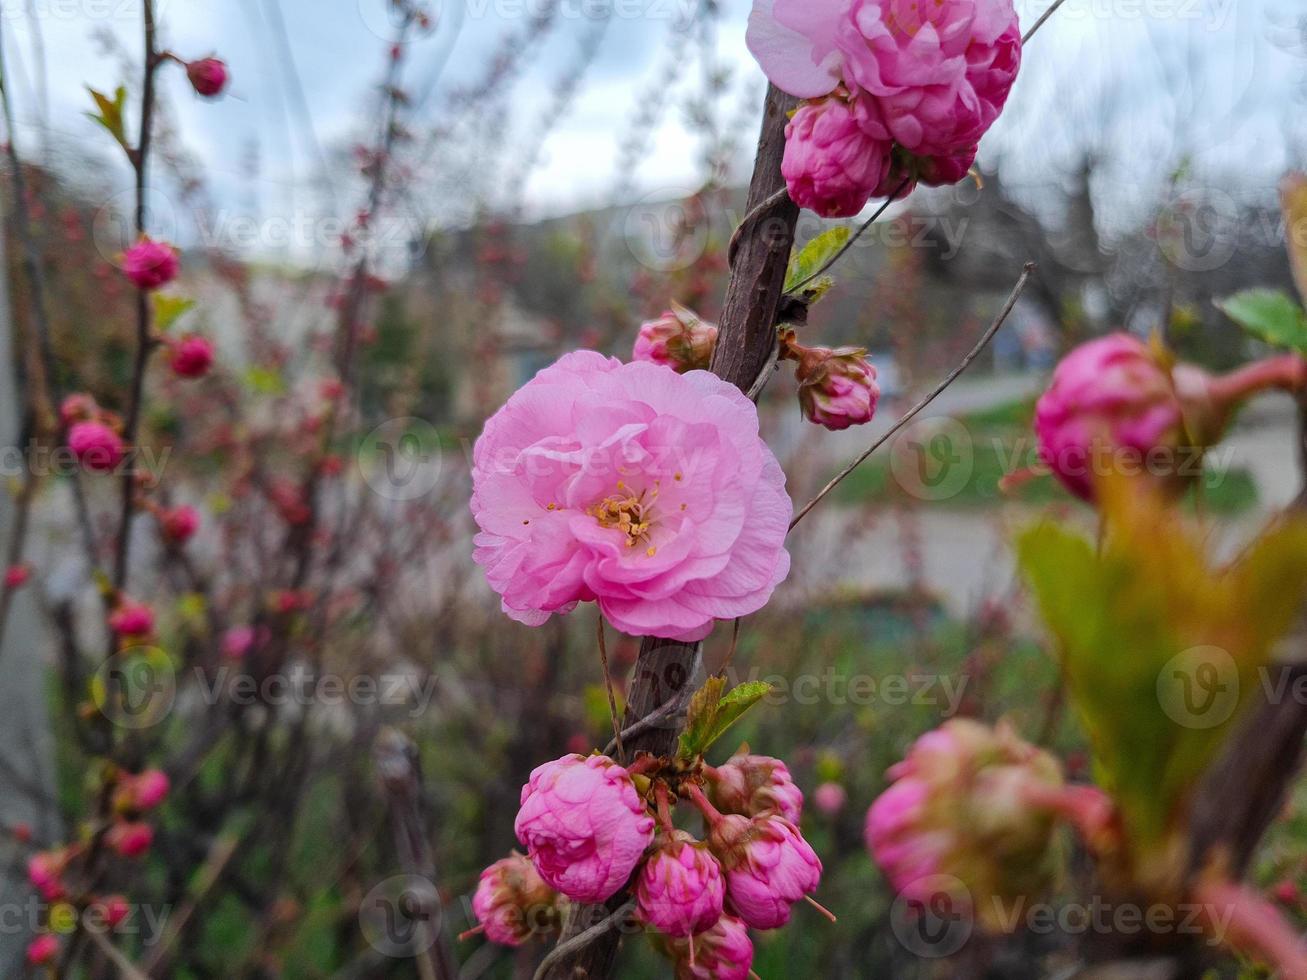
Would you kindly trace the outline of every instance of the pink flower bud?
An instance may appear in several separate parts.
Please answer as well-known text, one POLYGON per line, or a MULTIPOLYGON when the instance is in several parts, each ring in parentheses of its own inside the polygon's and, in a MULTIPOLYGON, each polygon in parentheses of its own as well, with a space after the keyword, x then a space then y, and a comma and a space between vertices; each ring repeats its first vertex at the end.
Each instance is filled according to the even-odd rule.
POLYGON ((65 893, 62 877, 67 867, 71 853, 65 848, 36 853, 28 860, 27 869, 28 880, 35 890, 47 901, 54 901, 62 897, 65 893))
POLYGON ((126 775, 121 779, 115 795, 115 803, 119 810, 130 812, 141 812, 155 808, 165 800, 171 787, 168 776, 160 770, 152 769, 136 775, 126 775))
POLYGON ((25 564, 15 564, 7 568, 4 574, 4 584, 7 589, 16 589, 21 587, 27 583, 30 577, 30 568, 25 564))
POLYGON ((213 363, 214 355, 212 344, 208 339, 195 335, 189 335, 178 340, 171 345, 169 355, 169 365, 174 374, 183 378, 197 378, 207 373, 213 363))
POLYGON ((684 938, 711 929, 723 914, 724 886, 720 864, 706 846, 687 833, 678 830, 662 836, 640 872, 636 892, 638 918, 668 936, 684 938))
POLYGON ((248 625, 244 625, 229 628, 223 635, 221 647, 224 656, 233 659, 240 659, 247 655, 254 645, 258 636, 258 631, 255 627, 248 625))
POLYGON ((229 73, 225 62, 215 57, 207 57, 190 62, 186 64, 187 77, 196 93, 204 98, 212 98, 221 94, 228 83, 229 73))
MULTIPOLYGON (((867 815, 865 837, 870 852, 897 892, 913 900, 929 901, 942 875, 962 881, 981 914, 995 904, 988 899, 1038 895, 1048 884, 1050 846, 1059 808, 1057 802, 1064 789, 1059 764, 1047 753, 1023 741, 1005 724, 994 730, 971 720, 955 719, 917 739, 905 760, 889 770, 893 784, 874 802, 867 815)), ((965 903, 966 894, 952 897, 965 903)))
POLYGON ((518 853, 493 863, 482 872, 472 900, 473 913, 484 928, 487 939, 500 945, 517 947, 531 939, 554 931, 559 925, 559 895, 542 880, 529 859, 518 853))
POLYGON ((125 446, 120 436, 112 428, 99 421, 84 421, 73 424, 68 434, 68 446, 80 463, 88 469, 102 472, 111 471, 121 463, 125 454, 125 446))
POLYGON ((633 361, 649 361, 668 366, 681 373, 695 369, 707 369, 716 341, 718 330, 716 325, 703 321, 696 313, 673 303, 673 309, 665 312, 658 318, 641 325, 633 350, 633 361))
POLYGON ((126 920, 132 910, 125 896, 114 894, 97 900, 89 908, 100 917, 106 927, 111 930, 116 928, 126 920))
POLYGON ((781 167, 791 199, 801 207, 807 208, 824 217, 850 217, 859 213, 884 180, 891 164, 892 142, 869 137, 858 120, 863 113, 863 101, 838 92, 833 96, 801 105, 787 125, 785 151, 781 167))
POLYGON ((780 815, 770 814, 750 818, 728 813, 715 822, 708 837, 708 845, 721 863, 726 877, 727 907, 750 927, 761 929, 779 928, 789 921, 792 905, 817 889, 822 872, 822 864, 794 824, 780 815))
POLYGON ((143 822, 117 822, 106 832, 105 842, 115 853, 128 858, 138 857, 148 852, 153 842, 154 830, 150 825, 143 822))
POLYGON ((569 755, 535 768, 522 792, 520 810, 515 822, 515 831, 539 873, 547 884, 575 901, 589 903, 604 902, 626 883, 653 837, 654 822, 626 770, 605 756, 569 755))
POLYGON ((122 264, 123 271, 127 278, 140 289, 149 291, 157 289, 175 279, 179 271, 179 262, 176 250, 165 243, 155 241, 147 237, 143 237, 123 253, 122 264))
POLYGON ((748 980, 753 959, 753 946, 744 921, 724 913, 710 929, 689 939, 675 939, 667 944, 674 961, 676 980, 748 980), (693 945, 693 957, 689 954, 693 945))
POLYGON ((144 637, 154 633, 155 619, 152 608, 148 605, 130 600, 125 600, 120 603, 109 616, 108 623, 111 630, 120 637, 144 637))
POLYGON ((806 419, 832 430, 839 430, 872 421, 880 395, 876 369, 866 358, 866 349, 852 347, 830 348, 801 346, 790 340, 787 345, 787 356, 799 361, 795 376, 799 381, 799 400, 806 419))
POLYGON ((175 543, 183 543, 191 538, 197 532, 200 522, 199 513, 192 507, 188 505, 179 505, 163 512, 160 518, 163 532, 166 538, 175 543))
POLYGON ((775 812, 797 825, 802 815, 804 798, 783 761, 762 755, 741 754, 732 757, 719 768, 705 770, 708 777, 708 796, 721 812, 752 816, 775 812))
POLYGON ((818 810, 827 817, 835 817, 842 811, 847 801, 847 793, 843 786, 834 782, 826 782, 819 785, 813 793, 814 802, 818 810))
POLYGON ((52 934, 46 933, 35 938, 28 946, 26 950, 26 958, 28 963, 33 966, 43 966, 54 962, 58 955, 60 948, 58 939, 52 934))
POLYGON ((93 420, 98 416, 100 409, 94 398, 88 394, 82 393, 73 393, 65 397, 60 407, 60 416, 62 423, 66 426, 72 426, 74 423, 93 420))

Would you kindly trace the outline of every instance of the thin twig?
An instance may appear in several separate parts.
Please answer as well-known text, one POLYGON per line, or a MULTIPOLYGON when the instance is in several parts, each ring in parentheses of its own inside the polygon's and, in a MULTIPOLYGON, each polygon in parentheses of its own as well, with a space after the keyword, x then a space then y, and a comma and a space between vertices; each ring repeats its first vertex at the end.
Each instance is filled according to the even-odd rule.
POLYGON ((729 648, 727 654, 718 670, 718 674, 724 674, 730 665, 737 648, 741 624, 741 617, 736 617, 733 622, 731 639, 729 648))
MULTIPOLYGON (((671 697, 652 712, 623 729, 620 734, 623 739, 631 739, 658 724, 677 712, 685 703, 692 692, 688 689, 671 697)), ((616 748, 617 742, 616 738, 608 743, 604 750, 604 755, 611 755, 616 748)))
POLYGON ((1066 0, 1056 0, 1025 34, 1022 39, 1022 45, 1027 44, 1036 33, 1040 29, 1066 0))
POLYGON ((112 944, 100 929, 88 929, 87 933, 92 941, 113 964, 123 980, 149 980, 148 976, 139 969, 116 947, 112 944))
POLYGON ((1022 273, 995 319, 976 344, 956 367, 929 393, 891 426, 889 430, 831 480, 817 495, 801 508, 790 523, 790 530, 841 482, 878 449, 924 409, 962 374, 983 350, 1005 322, 1025 288, 1035 269, 1034 262, 1027 262, 1022 273))
POLYGON ((803 288, 829 270, 884 213, 912 181, 912 177, 905 177, 879 208, 856 230, 842 247, 815 271, 789 290, 788 295, 799 294, 803 288))
POLYGON ((625 764, 625 754, 612 681, 609 669, 609 664, 606 647, 604 621, 602 614, 597 617, 596 634, 612 724, 618 760, 621 763, 625 764))
POLYGON ((552 965, 569 956, 605 935, 631 913, 635 907, 635 900, 628 900, 603 920, 578 935, 555 946, 541 962, 534 975, 533 980, 543 980, 552 965))
POLYGON ((743 234, 760 215, 769 210, 788 196, 788 187, 783 187, 769 196, 745 215, 733 233, 728 246, 728 265, 733 265, 736 253, 743 234))

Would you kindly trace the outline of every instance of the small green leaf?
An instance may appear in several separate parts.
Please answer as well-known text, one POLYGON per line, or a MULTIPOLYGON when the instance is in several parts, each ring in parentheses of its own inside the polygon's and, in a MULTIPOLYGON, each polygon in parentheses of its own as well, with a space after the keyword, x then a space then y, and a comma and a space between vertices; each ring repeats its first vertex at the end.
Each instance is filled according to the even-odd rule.
POLYGON ((122 85, 117 88, 112 99, 95 89, 87 87, 97 106, 98 111, 87 113, 89 117, 104 127, 126 151, 131 152, 125 131, 125 121, 124 110, 126 99, 126 89, 122 85))
POLYGON ((155 329, 160 332, 165 332, 181 317, 196 306, 196 302, 189 298, 167 295, 155 292, 152 296, 155 329))
POLYGON ((685 759, 692 759, 701 755, 731 727, 746 711, 772 691, 771 685, 764 682, 746 682, 723 694, 726 682, 725 677, 713 676, 693 696, 689 708, 686 731, 680 736, 678 754, 685 759))
POLYGON ((1216 302, 1217 307, 1249 333, 1271 345, 1287 347, 1307 354, 1307 315, 1294 299, 1282 291, 1263 288, 1246 290, 1216 302))
POLYGON ((847 244, 852 234, 852 229, 843 225, 828 229, 813 238, 795 255, 791 257, 784 287, 786 292, 792 292, 808 279, 813 276, 847 244))
POLYGON ((258 394, 271 395, 283 394, 285 388, 283 379, 279 373, 266 367, 252 366, 245 373, 244 380, 249 387, 258 394))

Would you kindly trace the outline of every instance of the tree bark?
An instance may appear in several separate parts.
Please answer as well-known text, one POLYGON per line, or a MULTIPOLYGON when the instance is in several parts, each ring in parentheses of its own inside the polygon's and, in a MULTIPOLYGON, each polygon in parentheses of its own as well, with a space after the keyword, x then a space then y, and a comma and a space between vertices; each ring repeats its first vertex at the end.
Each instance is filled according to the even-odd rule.
MULTIPOLYGON (((779 167, 784 149, 784 130, 797 100, 771 86, 767 93, 763 123, 748 198, 746 220, 733 262, 710 370, 747 393, 769 361, 777 340, 776 325, 799 209, 782 191, 786 185, 779 167)), ((701 645, 645 637, 638 656, 623 725, 629 727, 675 698, 681 707, 662 721, 624 741, 628 758, 639 750, 663 756, 672 752, 684 720, 684 706, 701 665, 701 645)), ((616 929, 552 965, 546 975, 551 980, 598 980, 612 976, 623 929, 616 929)), ((581 906, 574 909, 561 938, 568 939, 601 921, 627 899, 623 890, 605 906, 581 906)))

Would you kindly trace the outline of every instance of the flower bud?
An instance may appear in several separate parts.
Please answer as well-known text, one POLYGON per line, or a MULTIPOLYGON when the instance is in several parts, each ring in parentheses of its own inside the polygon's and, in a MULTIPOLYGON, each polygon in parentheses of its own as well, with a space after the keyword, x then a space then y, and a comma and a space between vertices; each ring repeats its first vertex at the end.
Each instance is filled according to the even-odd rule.
POLYGON ((560 918, 559 895, 544 882, 529 859, 521 854, 514 854, 492 864, 482 872, 472 900, 473 911, 491 942, 516 948, 532 938, 552 931, 558 927, 560 918))
POLYGON ((131 600, 125 600, 120 602, 109 616, 108 625, 113 632, 120 637, 145 637, 153 633, 155 624, 153 609, 148 605, 131 600))
POLYGON ((47 901, 56 901, 66 893, 62 879, 70 859, 70 851, 66 848, 56 850, 40 852, 34 855, 28 860, 27 867, 28 880, 35 890, 47 901))
POLYGON ((155 808, 165 800, 170 789, 169 777, 159 769, 151 769, 136 775, 129 774, 121 778, 115 794, 115 805, 120 812, 141 812, 155 808))
POLYGON ((5 571, 4 576, 4 584, 6 588, 11 590, 19 588, 26 584, 30 577, 30 568, 26 564, 20 563, 8 567, 5 571))
POLYGON ((720 767, 704 769, 708 780, 708 796, 715 806, 724 813, 740 814, 747 817, 774 812, 797 824, 801 819, 804 799, 803 794, 795 784, 785 763, 778 759, 761 755, 737 754, 720 767))
POLYGON ((46 933, 37 937, 27 946, 26 953, 27 962, 33 966, 41 966, 51 964, 57 959, 60 948, 58 938, 52 934, 46 933))
POLYGON ((204 98, 212 98, 221 94, 228 83, 229 73, 225 62, 215 57, 207 57, 186 63, 187 77, 196 93, 204 98))
POLYGON ((695 369, 707 369, 714 349, 718 333, 717 326, 702 320, 699 316, 686 308, 674 303, 673 309, 665 312, 658 318, 641 325, 633 350, 633 361, 650 361, 668 366, 681 373, 695 369))
POLYGON ((850 217, 858 214, 885 179, 890 166, 892 145, 889 141, 876 139, 866 133, 859 122, 861 99, 850 99, 842 89, 836 95, 803 104, 796 110, 786 128, 786 145, 781 167, 791 199, 800 206, 827 218, 850 217))
POLYGON ((125 251, 122 258, 123 272, 130 281, 140 289, 150 291, 155 290, 175 279, 180 269, 177 251, 165 243, 155 241, 147 237, 143 237, 125 251))
POLYGON ((822 347, 805 347, 794 342, 792 332, 783 338, 784 356, 799 361, 795 376, 800 383, 799 396, 801 407, 806 418, 831 430, 840 430, 869 422, 873 418, 880 395, 876 369, 866 358, 866 349, 851 347, 833 349, 822 347))
POLYGON ((674 961, 676 980, 747 980, 750 975, 754 949, 744 922, 730 914, 723 914, 711 928, 689 939, 675 939, 666 945, 674 961))
POLYGON ((84 393, 72 393, 65 397, 60 406, 60 419, 65 426, 71 426, 78 422, 90 421, 98 417, 100 410, 95 400, 91 395, 84 393))
POLYGON ((714 926, 723 913, 724 889, 721 866, 705 845, 683 831, 676 830, 660 837, 640 873, 636 890, 638 918, 667 936, 682 938, 704 932, 714 926))
POLYGON ((121 463, 125 454, 125 447, 122 438, 111 428, 100 421, 82 421, 74 424, 69 431, 67 441, 69 448, 81 464, 90 470, 104 472, 111 471, 121 463))
POLYGON ((131 858, 139 857, 147 852, 153 843, 154 831, 149 824, 137 821, 116 822, 105 834, 105 842, 114 852, 124 857, 131 858))
POLYGON ((116 928, 126 920, 130 913, 131 908, 127 900, 123 895, 116 894, 95 900, 88 909, 100 917, 105 927, 111 930, 116 928))
POLYGON ((169 353, 169 366, 175 375, 188 379, 200 377, 207 373, 213 363, 214 357, 212 344, 208 339, 195 335, 189 335, 178 340, 171 345, 169 353))
POLYGON ((826 782, 819 785, 814 792, 813 796, 816 807, 824 815, 832 818, 838 815, 843 809, 847 801, 847 793, 843 786, 835 782, 826 782))
POLYGON ((223 635, 221 649, 224 656, 233 659, 240 659, 247 655, 254 646, 259 635, 259 631, 253 626, 249 625, 230 627, 223 635))
POLYGON ((815 891, 820 882, 822 864, 794 824, 780 815, 770 814, 749 818, 736 814, 727 814, 714 821, 708 839, 709 847, 721 863, 726 879, 726 907, 751 927, 761 929, 779 928, 789 921, 792 905, 815 891))
POLYGON ((180 544, 190 539, 197 532, 200 522, 199 513, 193 507, 186 505, 180 505, 163 511, 160 517, 161 524, 164 535, 169 541, 180 544))

